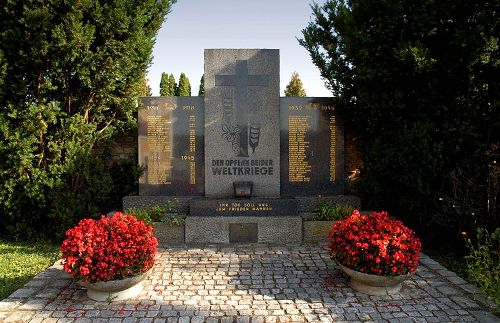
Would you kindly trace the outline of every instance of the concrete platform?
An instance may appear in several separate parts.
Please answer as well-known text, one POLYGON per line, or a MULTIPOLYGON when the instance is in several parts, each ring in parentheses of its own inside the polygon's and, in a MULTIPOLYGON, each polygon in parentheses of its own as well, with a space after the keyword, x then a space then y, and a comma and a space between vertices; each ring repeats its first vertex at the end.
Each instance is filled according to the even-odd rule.
POLYGON ((245 216, 229 217, 217 216, 195 217, 187 216, 185 224, 185 240, 187 244, 214 243, 228 243, 237 242, 287 244, 298 244, 302 243, 302 218, 299 216, 245 216), (248 237, 253 238, 248 241, 248 237), (240 224, 240 226, 234 225, 235 224, 240 224))

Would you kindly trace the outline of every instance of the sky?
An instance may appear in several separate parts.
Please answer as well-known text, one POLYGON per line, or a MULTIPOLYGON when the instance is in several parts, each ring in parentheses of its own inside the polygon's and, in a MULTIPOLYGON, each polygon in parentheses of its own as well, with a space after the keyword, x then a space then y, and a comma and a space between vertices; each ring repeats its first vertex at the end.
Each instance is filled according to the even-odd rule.
MULTIPOLYGON (((158 33, 153 51, 153 59, 148 74, 148 82, 154 95, 159 95, 159 87, 162 71, 174 75, 177 82, 181 72, 185 73, 190 81, 193 96, 197 96, 204 65, 204 49, 215 48, 264 48, 280 50, 280 95, 284 97, 284 89, 289 82, 294 71, 298 72, 308 96, 332 96, 325 86, 318 69, 312 62, 308 52, 298 43, 297 38, 302 37, 302 31, 312 19, 311 0, 177 0, 158 33)), ((315 0, 317 4, 322 4, 327 0, 315 0)))

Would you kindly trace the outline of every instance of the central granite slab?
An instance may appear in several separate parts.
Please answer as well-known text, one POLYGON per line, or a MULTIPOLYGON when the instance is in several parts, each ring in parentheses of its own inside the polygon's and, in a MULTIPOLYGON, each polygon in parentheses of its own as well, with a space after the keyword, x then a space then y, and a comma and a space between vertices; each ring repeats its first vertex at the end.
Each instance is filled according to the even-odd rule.
POLYGON ((233 182, 253 181, 253 195, 260 197, 280 197, 280 144, 279 73, 279 50, 271 49, 205 49, 205 196, 220 198, 233 196, 233 182))
POLYGON ((299 203, 298 200, 290 198, 284 199, 257 198, 245 199, 214 199, 203 198, 199 199, 194 199, 190 201, 190 216, 228 216, 232 217, 239 216, 298 216, 299 203))

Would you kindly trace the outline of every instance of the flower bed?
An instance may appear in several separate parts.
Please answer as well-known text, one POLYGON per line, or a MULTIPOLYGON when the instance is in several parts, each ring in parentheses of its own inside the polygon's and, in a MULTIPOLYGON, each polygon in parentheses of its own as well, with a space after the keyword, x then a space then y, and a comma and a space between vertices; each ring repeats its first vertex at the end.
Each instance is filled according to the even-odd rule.
POLYGON ((124 279, 147 271, 152 268, 155 261, 156 249, 158 243, 156 238, 152 235, 152 227, 146 225, 141 221, 132 216, 117 212, 111 217, 102 216, 100 220, 86 219, 82 220, 77 226, 67 231, 62 247, 64 270, 74 278, 86 282, 94 282, 124 279))
POLYGON ((360 272, 378 275, 404 275, 412 272, 417 269, 421 247, 421 243, 412 230, 404 226, 402 222, 391 217, 385 211, 379 212, 373 212, 369 215, 364 215, 355 210, 351 216, 344 220, 334 223, 333 228, 329 235, 329 254, 344 266, 360 272))

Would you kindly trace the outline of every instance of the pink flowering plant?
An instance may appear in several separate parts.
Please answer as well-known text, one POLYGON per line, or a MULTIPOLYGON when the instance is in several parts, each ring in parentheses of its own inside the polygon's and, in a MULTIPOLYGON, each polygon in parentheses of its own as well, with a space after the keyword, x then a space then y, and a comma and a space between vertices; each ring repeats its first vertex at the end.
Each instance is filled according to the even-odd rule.
POLYGON ((64 269, 75 279, 89 283, 122 279, 148 271, 154 264, 158 242, 152 233, 152 227, 146 225, 141 221, 132 216, 117 212, 111 217, 102 216, 100 220, 88 219, 81 220, 79 224, 66 232, 66 238, 61 245, 64 269))
POLYGON ((329 234, 329 242, 328 251, 331 256, 344 266, 357 271, 370 274, 395 276, 411 273, 417 269, 421 247, 421 243, 412 230, 404 226, 402 222, 391 217, 385 211, 368 214, 362 214, 356 209, 352 215, 344 220, 334 223, 332 230, 329 234))

